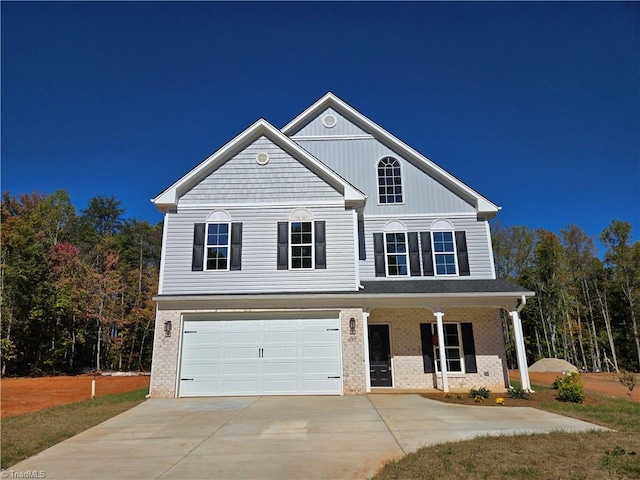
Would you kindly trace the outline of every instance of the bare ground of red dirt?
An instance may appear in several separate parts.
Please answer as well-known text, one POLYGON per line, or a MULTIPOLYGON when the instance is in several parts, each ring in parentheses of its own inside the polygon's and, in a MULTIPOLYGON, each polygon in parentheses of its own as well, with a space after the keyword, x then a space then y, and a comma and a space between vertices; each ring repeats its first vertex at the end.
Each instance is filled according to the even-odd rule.
POLYGON ((81 375, 77 376, 65 376, 22 378, 4 378, 0 381, 1 395, 0 417, 20 415, 24 413, 36 411, 58 405, 76 402, 91 398, 92 380, 96 379, 96 396, 100 396, 138 390, 149 386, 149 375, 124 376, 81 375))
MULTIPOLYGON (((595 393, 618 398, 630 399, 629 390, 619 382, 616 373, 580 373, 584 383, 584 388, 586 393, 595 393)), ((558 372, 529 372, 530 380, 532 384, 547 386, 551 386, 556 378, 563 375, 558 372)), ((511 370, 509 374, 511 380, 520 381, 519 370, 511 370)), ((632 392, 634 401, 640 401, 640 385, 632 392)))

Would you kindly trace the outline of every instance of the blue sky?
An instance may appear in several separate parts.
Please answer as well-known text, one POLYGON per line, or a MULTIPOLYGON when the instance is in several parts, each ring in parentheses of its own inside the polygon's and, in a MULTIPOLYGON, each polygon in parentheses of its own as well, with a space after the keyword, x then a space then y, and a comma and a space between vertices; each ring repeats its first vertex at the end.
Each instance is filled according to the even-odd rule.
POLYGON ((221 2, 1 2, 2 92, 2 190, 17 193, 66 189, 79 210, 95 195, 113 195, 121 200, 127 216, 157 223, 163 217, 148 201, 261 116, 280 128, 329 90, 503 208, 498 218, 502 224, 545 228, 556 232, 574 222, 594 238, 615 218, 633 223, 635 240, 640 237, 640 3, 591 2, 467 2, 243 3, 221 2))

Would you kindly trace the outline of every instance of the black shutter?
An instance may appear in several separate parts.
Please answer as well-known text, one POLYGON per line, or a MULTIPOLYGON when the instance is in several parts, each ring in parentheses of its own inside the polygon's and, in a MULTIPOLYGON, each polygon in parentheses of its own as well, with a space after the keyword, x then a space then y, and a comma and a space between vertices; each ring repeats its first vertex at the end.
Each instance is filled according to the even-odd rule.
POLYGON ((456 246, 458 262, 458 272, 460 276, 469 276, 470 274, 467 248, 466 237, 466 233, 462 231, 455 232, 456 246))
POLYGON ((326 269, 326 244, 325 225, 325 221, 314 221, 315 235, 315 269, 326 269))
POLYGON ((467 373, 477 373, 477 368, 475 350, 473 331, 471 323, 460 323, 461 330, 466 374, 467 373))
POLYGON ((418 241, 418 232, 409 232, 408 235, 409 262, 411 276, 421 276, 420 259, 420 255, 418 241))
POLYGON ((374 243, 374 251, 375 269, 375 273, 376 277, 382 277, 386 276, 385 262, 384 253, 384 241, 382 233, 373 233, 374 243))
POLYGON ((430 232, 421 232, 420 237, 422 248, 422 253, 423 271, 425 276, 434 276, 434 268, 433 264, 432 251, 431 236, 430 232))
POLYGON ((432 333, 431 324, 425 324, 421 323, 420 328, 422 347, 423 361, 424 373, 434 373, 434 358, 433 337, 432 333))
POLYGON ((359 254, 359 260, 366 260, 366 251, 365 236, 364 219, 358 219, 358 225, 357 223, 358 232, 359 254))
POLYGON ((284 269, 284 270, 288 269, 288 244, 289 222, 278 222, 277 254, 277 269, 281 270, 284 269))
POLYGON ((241 270, 242 239, 242 223, 231 223, 231 249, 230 256, 230 270, 241 270))
POLYGON ((205 223, 198 223, 194 225, 194 238, 193 242, 192 263, 192 271, 203 271, 203 267, 205 234, 205 223))

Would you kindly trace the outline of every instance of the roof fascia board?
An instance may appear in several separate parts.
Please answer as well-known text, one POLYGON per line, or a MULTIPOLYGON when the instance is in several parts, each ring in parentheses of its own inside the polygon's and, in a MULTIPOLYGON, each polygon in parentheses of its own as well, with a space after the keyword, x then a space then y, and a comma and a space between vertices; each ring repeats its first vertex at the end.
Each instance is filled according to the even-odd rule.
POLYGON ((367 201, 365 195, 312 155, 264 119, 260 119, 207 158, 151 201, 160 209, 165 211, 171 208, 176 208, 180 196, 235 153, 261 136, 265 136, 291 155, 344 195, 346 202, 358 204, 367 201))
POLYGON ((523 295, 509 292, 489 295, 462 296, 458 295, 432 295, 428 296, 415 294, 395 295, 278 295, 231 295, 173 296, 165 295, 154 298, 159 310, 180 310, 184 313, 189 312, 215 311, 221 309, 249 308, 254 309, 282 309, 282 305, 286 302, 287 308, 303 310, 325 308, 337 309, 356 308, 393 308, 422 307, 434 309, 461 307, 478 307, 516 309, 523 295))
POLYGON ((463 194, 475 200, 477 213, 493 215, 498 212, 501 208, 452 175, 432 161, 372 121, 332 93, 330 91, 282 128, 282 132, 288 136, 326 108, 331 107, 335 108, 342 114, 348 117, 361 128, 389 146, 393 150, 398 150, 403 154, 432 171, 435 178, 463 194))

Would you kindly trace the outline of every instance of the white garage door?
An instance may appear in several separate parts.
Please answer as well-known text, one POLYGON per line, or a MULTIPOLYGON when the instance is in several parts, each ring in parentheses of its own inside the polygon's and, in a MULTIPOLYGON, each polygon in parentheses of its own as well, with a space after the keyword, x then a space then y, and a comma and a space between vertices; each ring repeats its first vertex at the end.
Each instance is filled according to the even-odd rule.
POLYGON ((288 319, 283 320, 226 320, 222 321, 188 320, 184 321, 179 395, 183 397, 227 395, 289 395, 312 394, 341 394, 341 372, 339 319, 288 319))

